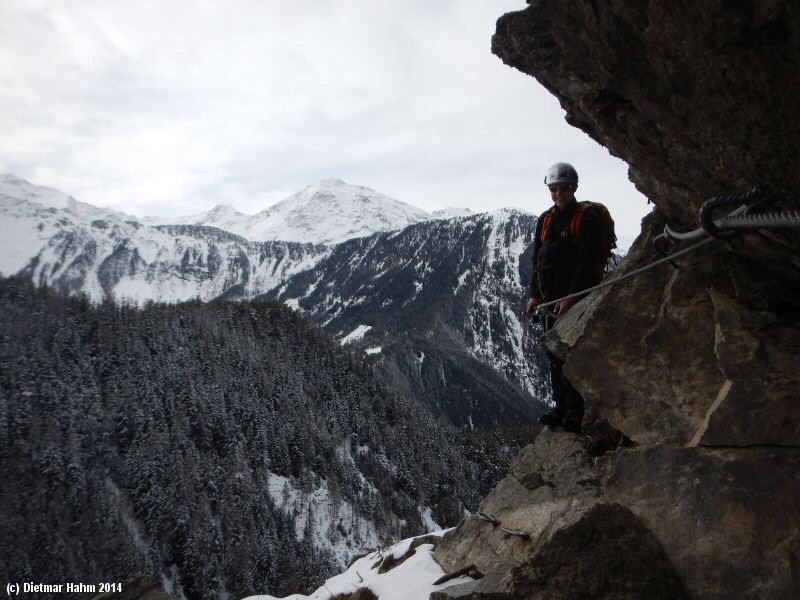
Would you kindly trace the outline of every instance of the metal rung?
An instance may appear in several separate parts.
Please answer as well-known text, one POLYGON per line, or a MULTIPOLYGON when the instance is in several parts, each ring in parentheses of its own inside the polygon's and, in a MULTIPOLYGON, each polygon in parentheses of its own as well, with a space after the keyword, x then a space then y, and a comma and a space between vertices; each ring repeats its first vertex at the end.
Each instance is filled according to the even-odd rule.
POLYGON ((483 520, 491 523, 494 525, 499 525, 500 521, 493 515, 481 512, 476 512, 476 514, 479 518, 483 520))
POLYGON ((518 529, 510 528, 505 528, 505 527, 501 530, 510 535, 512 535, 526 539, 530 538, 530 533, 518 529))

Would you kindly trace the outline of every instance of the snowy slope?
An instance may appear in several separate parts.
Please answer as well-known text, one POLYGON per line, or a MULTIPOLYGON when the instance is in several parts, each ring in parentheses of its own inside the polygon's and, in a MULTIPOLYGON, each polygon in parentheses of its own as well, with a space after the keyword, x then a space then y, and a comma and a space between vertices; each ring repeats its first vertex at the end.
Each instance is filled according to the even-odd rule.
MULTIPOLYGON (((470 577, 462 576, 434 586, 434 582, 445 574, 433 557, 434 544, 421 544, 411 554, 411 546, 414 538, 409 538, 386 548, 371 553, 357 560, 343 573, 329 579, 318 589, 308 596, 295 594, 285 600, 331 600, 335 598, 348 597, 361 589, 368 589, 380 600, 427 600, 432 592, 473 581, 470 577), (379 573, 379 565, 387 558, 399 560, 407 556, 406 559, 383 574, 379 573)), ((243 600, 279 600, 275 597, 268 595, 256 595, 243 600)), ((444 535, 447 531, 439 531, 436 536, 444 535)))
POLYGON ((141 222, 150 225, 202 225, 216 227, 244 237, 250 220, 254 217, 240 212, 230 205, 217 205, 208 211, 196 214, 171 218, 154 216, 149 216, 137 219, 141 222))
POLYGON ((41 205, 24 199, 19 199, 8 194, 8 185, 0 189, 0 233, 2 231, 3 251, 0 255, 0 275, 7 276, 15 274, 25 267, 32 258, 38 254, 48 241, 63 229, 75 226, 77 219, 54 208, 48 209, 41 205))
POLYGON ((79 224, 62 230, 49 240, 25 271, 38 284, 46 283, 67 292, 80 290, 96 302, 107 298, 140 304, 147 301, 176 302, 194 299, 209 300, 225 295, 232 297, 251 297, 279 286, 292 275, 311 268, 330 251, 325 247, 285 242, 253 243, 218 229, 200 226, 143 226, 137 223, 125 223, 97 220, 89 224, 79 224))
POLYGON ((43 186, 39 186, 11 174, 0 174, 0 197, 4 200, 21 200, 33 203, 43 207, 62 211, 80 219, 87 220, 112 217, 122 220, 135 220, 132 216, 105 208, 98 207, 78 201, 74 198, 58 190, 43 186))
POLYGON ((36 185, 10 174, 0 174, 0 196, 37 203, 45 207, 60 209, 68 208, 71 204, 76 202, 72 197, 52 188, 36 185))
MULTIPOLYGON (((2 237, 3 251, 0 255, 0 274, 7 276, 17 273, 47 245, 48 241, 64 230, 74 228, 80 223, 87 223, 95 219, 106 217, 113 213, 77 201, 73 198, 55 189, 35 185, 9 174, 0 174, 0 233, 2 237)), ((125 219, 123 215, 118 215, 119 220, 125 219)))

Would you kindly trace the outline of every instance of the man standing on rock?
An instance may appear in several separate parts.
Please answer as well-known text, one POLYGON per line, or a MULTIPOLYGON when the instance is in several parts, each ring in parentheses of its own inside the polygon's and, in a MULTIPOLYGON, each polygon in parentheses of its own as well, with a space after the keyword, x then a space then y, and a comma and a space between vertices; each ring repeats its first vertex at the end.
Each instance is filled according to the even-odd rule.
MULTIPOLYGON (((578 173, 571 164, 562 162, 552 165, 547 171, 543 182, 548 186, 554 206, 543 213, 538 219, 533 257, 533 274, 527 308, 527 313, 533 313, 539 305, 580 292, 597 284, 602 279, 606 258, 603 248, 604 228, 599 206, 591 203, 579 203, 574 196, 578 186, 578 173)), ((555 409, 541 415, 540 422, 551 427, 561 426, 565 430, 579 433, 584 413, 584 400, 563 374, 562 369, 564 362, 548 352, 555 409)), ((563 299, 556 303, 552 312, 559 318, 569 311, 577 299, 563 299)), ((543 317, 546 331, 552 324, 552 317, 543 317)))

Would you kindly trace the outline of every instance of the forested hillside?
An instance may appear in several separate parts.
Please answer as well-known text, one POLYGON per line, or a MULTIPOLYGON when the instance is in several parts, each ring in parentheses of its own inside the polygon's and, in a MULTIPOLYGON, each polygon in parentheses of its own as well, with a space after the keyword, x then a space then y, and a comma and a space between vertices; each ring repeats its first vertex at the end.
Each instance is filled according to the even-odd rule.
POLYGON ((0 281, 0 465, 4 483, 0 491, 0 563, 9 581, 105 581, 145 573, 160 577, 172 591, 193 598, 239 597, 259 591, 281 595, 310 588, 357 553, 393 538, 421 532, 430 518, 443 525, 456 524, 466 507, 471 509, 505 469, 511 451, 496 437, 476 444, 413 401, 393 391, 322 332, 286 308, 275 304, 218 302, 134 307, 64 298, 14 279, 0 281))
POLYGON ((388 381, 426 402, 455 424, 486 428, 536 423, 550 395, 546 359, 536 343, 543 331, 527 319, 524 309, 531 272, 530 254, 536 227, 536 216, 510 209, 455 219, 423 222, 400 231, 347 241, 332 248, 330 254, 308 269, 289 277, 286 284, 268 291, 265 297, 298 307, 304 315, 338 337, 349 340, 358 332, 363 332, 358 340, 347 341, 369 351, 388 381))

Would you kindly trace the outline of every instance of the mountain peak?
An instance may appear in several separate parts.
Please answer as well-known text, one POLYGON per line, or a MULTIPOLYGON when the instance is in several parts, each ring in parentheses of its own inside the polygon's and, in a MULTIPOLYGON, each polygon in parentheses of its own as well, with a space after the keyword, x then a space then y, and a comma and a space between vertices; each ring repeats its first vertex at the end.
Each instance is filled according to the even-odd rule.
POLYGON ((365 237, 378 232, 399 230, 415 223, 430 220, 430 215, 421 209, 394 199, 367 187, 348 184, 342 180, 330 178, 313 184, 259 213, 258 218, 249 224, 245 237, 255 241, 278 240, 332 244, 359 237, 365 237))
POLYGON ((229 204, 216 204, 207 214, 215 214, 234 213, 238 214, 239 212, 235 207, 229 204))
POLYGON ((15 175, 14 174, 0 174, 0 194, 10 197, 22 200, 30 201, 48 208, 64 209, 72 206, 76 203, 75 199, 68 195, 52 188, 37 185, 15 175))
POLYGON ((445 219, 465 217, 476 214, 472 210, 465 208, 449 206, 435 211, 431 213, 431 216, 436 219, 445 219))
POLYGON ((344 185, 348 185, 343 180, 336 178, 325 178, 320 180, 316 183, 308 187, 335 187, 344 185))

